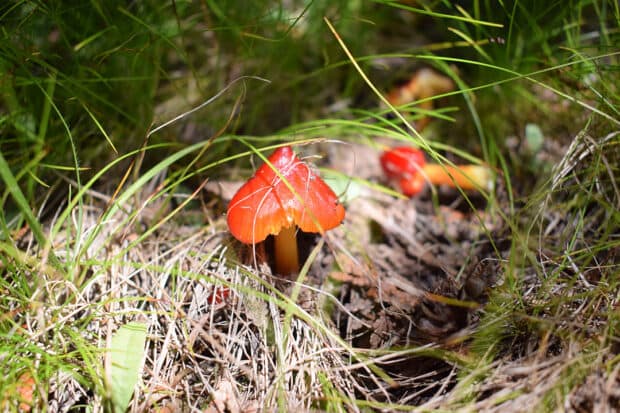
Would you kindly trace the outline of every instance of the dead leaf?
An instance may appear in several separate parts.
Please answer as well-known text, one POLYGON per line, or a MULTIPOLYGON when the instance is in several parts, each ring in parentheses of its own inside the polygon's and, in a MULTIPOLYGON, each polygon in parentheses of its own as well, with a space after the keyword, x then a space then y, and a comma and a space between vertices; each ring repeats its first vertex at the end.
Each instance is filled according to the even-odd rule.
POLYGON ((31 374, 27 372, 20 375, 17 381, 16 386, 14 389, 14 393, 10 395, 5 394, 1 403, 2 410, 11 410, 10 407, 13 402, 19 401, 18 411, 23 412, 30 412, 33 404, 33 397, 36 385, 35 381, 31 374))
POLYGON ((216 389, 212 394, 212 400, 211 402, 205 411, 205 413, 240 413, 241 411, 240 404, 235 394, 233 386, 230 381, 224 380, 219 383, 216 389))
POLYGON ((403 309, 415 307, 425 295, 425 292, 414 285, 408 280, 397 274, 383 275, 372 269, 367 265, 351 259, 342 253, 337 260, 343 271, 339 272, 337 271, 330 273, 330 277, 337 281, 348 283, 358 287, 366 289, 366 297, 394 305, 396 307, 403 309))
POLYGON ((230 181, 216 180, 211 180, 205 184, 205 188, 206 190, 215 194, 225 201, 230 201, 234 195, 239 189, 243 185, 242 181, 230 181))
POLYGON ((396 326, 394 322, 387 316, 385 312, 382 312, 378 317, 372 324, 373 330, 369 340, 371 348, 380 348, 385 342, 387 337, 389 337, 396 330, 396 326))

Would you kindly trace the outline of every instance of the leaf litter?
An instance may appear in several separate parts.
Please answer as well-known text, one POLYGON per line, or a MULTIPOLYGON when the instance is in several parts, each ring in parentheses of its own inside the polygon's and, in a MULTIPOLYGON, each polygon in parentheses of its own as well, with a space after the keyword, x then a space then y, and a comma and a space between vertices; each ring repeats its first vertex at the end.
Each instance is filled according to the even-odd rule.
MULTIPOLYGON (((129 246, 169 202, 148 192, 137 196, 151 200, 119 233, 118 223, 125 222, 131 209, 118 208, 108 223, 98 223, 105 206, 94 203, 84 210, 84 233, 100 228, 86 255, 93 264, 89 278, 73 305, 61 305, 60 291, 70 288, 61 282, 46 294, 57 297, 49 306, 68 321, 89 315, 88 329, 94 338, 108 336, 141 314, 148 327, 144 367, 130 406, 130 411, 258 411, 285 403, 287 410, 311 411, 330 395, 339 394, 347 410, 360 411, 357 399, 374 406, 417 406, 425 410, 458 405, 461 396, 457 377, 463 360, 470 356, 467 337, 481 318, 489 289, 502 284, 503 265, 510 247, 505 223, 486 210, 467 211, 459 194, 439 189, 440 205, 435 203, 429 193, 413 199, 399 199, 376 190, 360 190, 349 203, 344 225, 325 235, 325 245, 317 254, 304 281, 298 301, 300 310, 287 322, 284 297, 290 296, 296 282, 274 276, 266 263, 255 269, 251 250, 233 240, 227 232, 222 210, 205 209, 207 226, 199 228, 183 215, 196 212, 184 209, 143 240, 129 246), (438 357, 437 351, 451 351, 453 359, 438 357)), ((493 369, 477 387, 478 399, 468 407, 480 411, 517 411, 540 402, 579 354, 579 343, 564 347, 550 335, 543 349, 539 340, 514 341, 513 346, 491 365, 493 369)), ((52 376, 47 400, 53 411, 66 411, 85 401, 98 411, 106 403, 81 386, 75 375, 64 373, 52 376)), ((595 372, 571 393, 568 403, 575 411, 588 410, 603 393, 606 406, 618 404, 614 385, 618 380, 617 368, 610 374, 595 372)), ((355 171, 363 179, 381 182, 379 164, 369 157, 374 148, 349 143, 344 150, 328 148, 330 165, 350 163, 350 155, 365 162, 355 171)), ((220 182, 206 186, 203 199, 210 205, 224 205, 239 183, 220 182)), ((566 217, 553 218, 553 209, 548 207, 543 218, 548 223, 546 237, 567 230, 566 217)), ((592 270, 587 272, 572 287, 575 291, 596 288, 592 270)), ((533 267, 524 280, 532 292, 544 288, 533 267)), ((307 257, 318 236, 308 236, 301 240, 307 257)), ((526 293, 526 306, 545 306, 526 293)), ((55 244, 59 252, 69 240, 59 237, 55 244)), ((564 177, 573 163, 566 161, 560 172, 564 177)), ((591 156, 595 149, 590 145, 587 153, 579 152, 579 156, 591 156)), ((158 185, 146 185, 144 191, 157 191, 158 185)), ((557 293, 569 293, 568 286, 560 286, 557 293)), ((36 342, 36 322, 29 333, 36 342)), ((599 258, 602 263, 613 259, 612 255, 599 258)))

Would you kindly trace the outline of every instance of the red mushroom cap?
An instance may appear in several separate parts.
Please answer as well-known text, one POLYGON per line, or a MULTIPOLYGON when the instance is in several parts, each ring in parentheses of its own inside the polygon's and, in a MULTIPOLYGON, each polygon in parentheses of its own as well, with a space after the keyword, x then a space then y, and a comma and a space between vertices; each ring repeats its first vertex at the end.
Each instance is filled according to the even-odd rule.
POLYGON ((420 173, 426 163, 424 153, 419 149, 407 146, 396 147, 384 152, 380 158, 380 162, 384 172, 388 178, 397 181, 403 194, 410 196, 415 195, 422 191, 425 185, 424 174, 420 173))
POLYGON ((410 178, 403 178, 399 180, 399 185, 402 193, 405 195, 410 197, 419 194, 424 188, 426 184, 426 179, 421 173, 410 178))
POLYGON ((386 151, 381 155, 380 162, 385 174, 391 179, 408 179, 418 174, 426 163, 423 151, 419 149, 407 146, 399 146, 386 151))
POLYGON ((277 149, 268 159, 275 169, 279 170, 280 176, 265 162, 256 172, 238 191, 233 197, 228 207, 227 220, 229 228, 233 236, 243 243, 254 244, 263 241, 269 234, 276 235, 284 228, 296 225, 303 231, 322 233, 339 225, 345 217, 344 208, 331 188, 303 162, 296 156, 289 146, 277 149), (286 182, 291 186, 292 192, 286 182))

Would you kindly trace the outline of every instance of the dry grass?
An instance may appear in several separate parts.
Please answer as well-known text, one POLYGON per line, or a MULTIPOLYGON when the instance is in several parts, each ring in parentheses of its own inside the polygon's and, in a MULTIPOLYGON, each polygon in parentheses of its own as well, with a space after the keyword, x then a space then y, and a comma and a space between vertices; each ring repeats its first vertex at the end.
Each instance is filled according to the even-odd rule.
MULTIPOLYGON (((85 235, 97 230, 96 238, 84 255, 89 265, 88 278, 79 292, 71 283, 49 280, 43 283, 46 297, 58 297, 57 306, 50 302, 46 312, 58 313, 64 323, 70 325, 80 318, 92 318, 87 327, 95 344, 102 349, 119 326, 130 320, 144 320, 148 326, 148 339, 142 380, 136 391, 132 407, 133 411, 143 411, 165 406, 175 411, 217 409, 220 398, 230 411, 249 411, 284 403, 287 410, 309 411, 324 395, 326 388, 333 388, 336 394, 347 394, 353 399, 356 382, 352 374, 356 370, 349 367, 350 350, 306 321, 294 317, 288 325, 272 289, 259 281, 258 276, 270 280, 272 275, 231 263, 225 244, 231 242, 220 220, 205 228, 171 222, 160 227, 155 234, 131 246, 140 236, 136 230, 149 224, 151 214, 161 207, 161 203, 144 209, 140 215, 131 215, 133 224, 119 233, 117 224, 126 220, 129 214, 121 208, 104 222, 99 221, 104 209, 94 206, 86 207, 83 224, 85 235), (72 293, 71 305, 63 298, 72 293)), ((76 401, 85 400, 96 411, 103 407, 103 401, 96 399, 69 374, 61 374, 51 379, 50 410, 70 408, 76 401)), ((37 325, 31 325, 29 339, 36 341, 41 333, 37 325)), ((60 238, 53 244, 61 251, 66 239, 60 238)), ((143 193, 138 198, 149 199, 151 194, 143 193)))
MULTIPOLYGON (((571 412, 618 408, 616 338, 606 335, 609 313, 618 306, 617 280, 604 278, 618 268, 612 251, 600 251, 596 262, 583 268, 575 252, 594 245, 585 235, 599 233, 605 214, 598 208, 587 212, 597 219, 582 219, 573 243, 563 256, 552 255, 551 244, 572 231, 570 217, 551 207, 576 181, 570 170, 601 151, 600 147, 585 144, 570 150, 556 172, 553 195, 543 199, 537 254, 527 266, 511 267, 515 242, 502 242, 507 230, 503 222, 482 211, 472 215, 458 211, 460 200, 436 210, 431 199, 400 200, 368 190, 350 202, 346 225, 329 236, 316 257, 303 285, 273 277, 267 266, 240 265, 241 247, 230 239, 218 209, 207 210, 206 227, 191 222, 198 212, 191 209, 180 210, 166 223, 157 218, 171 208, 166 197, 154 197, 162 177, 156 175, 127 205, 142 205, 138 208, 118 208, 102 222, 105 206, 94 197, 91 205, 83 209, 82 239, 96 233, 94 240, 83 253, 75 283, 61 279, 50 269, 33 295, 47 306, 34 309, 26 320, 23 334, 28 342, 48 346, 50 328, 66 352, 82 351, 71 334, 79 334, 86 343, 102 350, 120 325, 138 319, 149 325, 143 372, 131 406, 131 411, 256 411, 267 408, 290 411, 333 410, 360 411, 366 406, 385 411, 410 410, 517 411, 544 406, 562 406, 571 412), (508 303, 512 293, 522 301, 499 312, 497 306, 508 303), (488 333, 496 323, 499 339, 488 333), (502 255, 497 258, 488 233, 502 255), (158 230, 141 237, 155 223, 158 230), (291 294, 298 294, 297 304, 290 300, 291 294)), ((96 351, 85 360, 82 374, 60 371, 51 375, 45 405, 52 411, 63 411, 83 403, 100 412, 107 401, 84 384, 83 376, 105 377, 106 371, 94 367, 107 356, 96 351)), ((76 214, 53 243, 58 253, 75 244, 76 214)), ((618 202, 618 190, 603 179, 595 184, 610 201, 618 202)), ((599 144, 610 145, 619 135, 610 135, 599 144)), ((377 171, 367 168, 368 180, 377 171)))

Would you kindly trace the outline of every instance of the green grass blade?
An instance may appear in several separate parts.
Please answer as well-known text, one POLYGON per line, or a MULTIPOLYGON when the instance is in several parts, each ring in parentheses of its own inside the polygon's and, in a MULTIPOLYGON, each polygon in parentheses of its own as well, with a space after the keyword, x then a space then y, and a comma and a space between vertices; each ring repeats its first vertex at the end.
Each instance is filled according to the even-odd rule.
MULTIPOLYGON (((2 153, 0 151, 0 176, 4 182, 8 191, 10 192, 12 196, 34 234, 35 238, 43 249, 47 245, 48 241, 37 219, 33 213, 11 170, 2 153)), ((55 258, 52 253, 50 256, 55 262, 55 258)))

